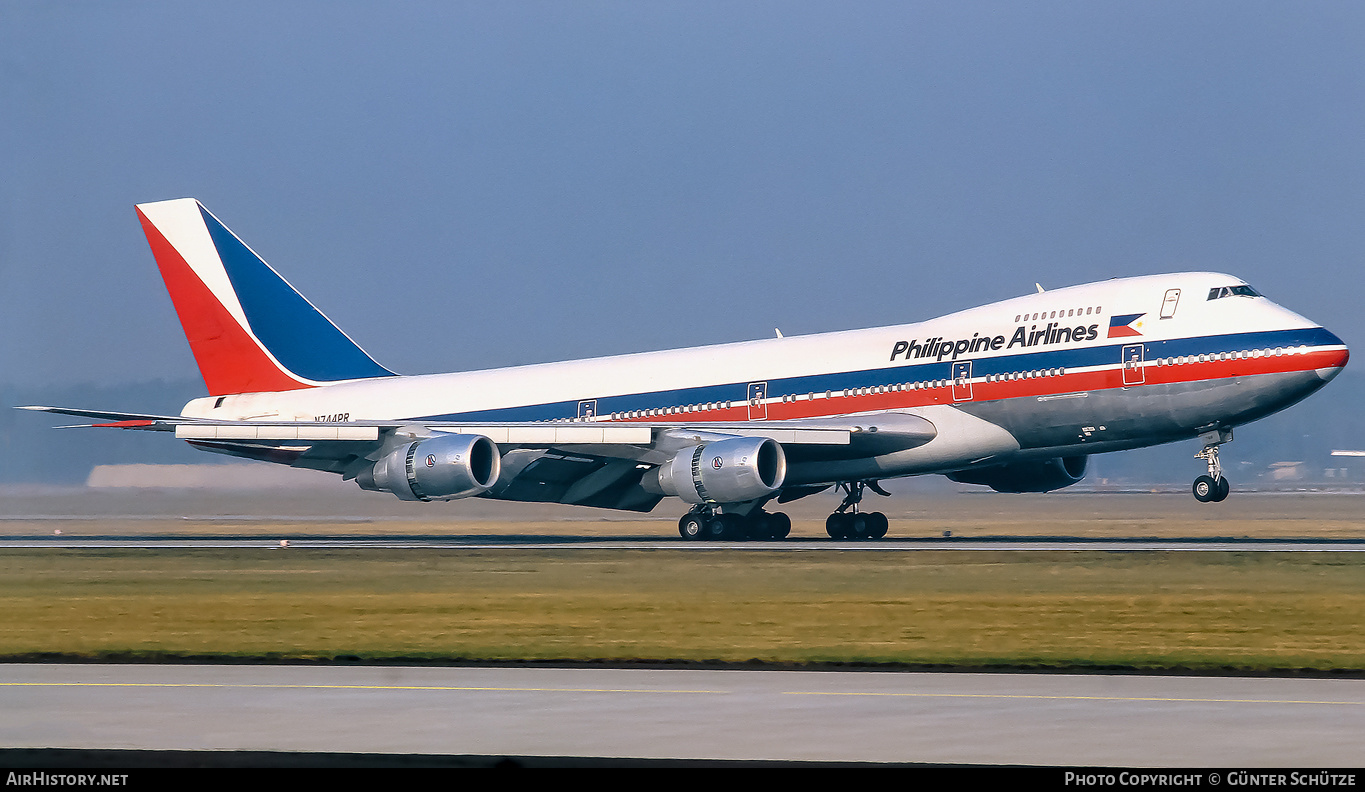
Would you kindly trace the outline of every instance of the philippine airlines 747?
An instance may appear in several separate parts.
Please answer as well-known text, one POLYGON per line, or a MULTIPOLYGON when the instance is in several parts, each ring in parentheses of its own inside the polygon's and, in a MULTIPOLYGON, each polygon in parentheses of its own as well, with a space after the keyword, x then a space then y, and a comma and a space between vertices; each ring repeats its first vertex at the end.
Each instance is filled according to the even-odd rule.
POLYGON ((209 392, 172 416, 47 407, 26 408, 86 417, 100 426, 167 432, 203 450, 340 474, 361 487, 419 501, 480 497, 650 512, 666 496, 691 505, 678 524, 684 538, 785 538, 791 520, 767 507, 835 488, 844 497, 826 523, 833 538, 880 538, 889 528, 884 514, 859 509, 865 489, 880 493, 883 479, 932 473, 1005 492, 1045 492, 1081 481, 1089 455, 1200 437, 1207 469, 1192 485, 1196 499, 1217 502, 1230 493, 1217 453, 1237 427, 1292 405, 1330 381, 1348 361, 1348 348, 1325 328, 1270 301, 1234 275, 1195 272, 1127 278, 1046 291, 906 325, 460 373, 402 377, 378 364, 197 201, 181 199, 138 205, 139 217, 209 392))

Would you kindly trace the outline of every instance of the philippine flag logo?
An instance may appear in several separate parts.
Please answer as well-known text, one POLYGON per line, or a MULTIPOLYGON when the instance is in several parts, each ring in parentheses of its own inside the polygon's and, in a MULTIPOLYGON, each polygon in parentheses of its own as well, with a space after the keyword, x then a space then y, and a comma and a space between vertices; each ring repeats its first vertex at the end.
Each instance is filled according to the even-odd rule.
POLYGON ((1129 337, 1143 335, 1140 331, 1142 324, 1141 319, 1146 313, 1134 314, 1111 317, 1107 338, 1129 337))

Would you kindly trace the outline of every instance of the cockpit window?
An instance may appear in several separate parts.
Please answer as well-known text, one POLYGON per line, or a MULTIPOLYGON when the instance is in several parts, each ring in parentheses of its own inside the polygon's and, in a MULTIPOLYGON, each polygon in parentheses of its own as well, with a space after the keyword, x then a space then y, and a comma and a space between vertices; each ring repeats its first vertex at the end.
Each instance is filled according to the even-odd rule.
POLYGON ((1263 296, 1248 285, 1237 285, 1235 286, 1216 287, 1211 289, 1207 299, 1212 300, 1233 296, 1258 297, 1263 296))

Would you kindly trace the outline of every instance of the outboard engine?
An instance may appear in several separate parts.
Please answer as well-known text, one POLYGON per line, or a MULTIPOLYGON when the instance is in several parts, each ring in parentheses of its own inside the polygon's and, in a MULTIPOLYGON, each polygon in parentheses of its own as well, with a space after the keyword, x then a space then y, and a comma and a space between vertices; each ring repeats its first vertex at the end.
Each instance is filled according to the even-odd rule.
POLYGON ((445 434, 412 442, 394 449, 355 477, 361 489, 391 492, 401 499, 421 501, 459 499, 480 494, 488 490, 498 479, 501 468, 501 457, 496 445, 486 436, 465 434, 445 434))
POLYGON ((961 483, 986 485, 998 492, 1011 493, 1032 493, 1047 492, 1073 485, 1084 478, 1088 460, 1086 455, 1060 457, 1039 461, 1016 462, 974 469, 956 471, 946 474, 950 480, 961 483))
POLYGON ((786 461, 781 445, 770 438, 736 438, 716 441, 683 449, 657 470, 658 489, 664 494, 675 496, 689 503, 740 503, 772 494, 782 487, 786 473, 786 461))

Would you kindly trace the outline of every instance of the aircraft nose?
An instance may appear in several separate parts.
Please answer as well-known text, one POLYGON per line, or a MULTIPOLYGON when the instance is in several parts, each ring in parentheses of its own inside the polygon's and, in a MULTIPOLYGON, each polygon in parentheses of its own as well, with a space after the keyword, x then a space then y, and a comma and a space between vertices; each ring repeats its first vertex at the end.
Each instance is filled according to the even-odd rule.
POLYGON ((1322 346, 1326 347, 1324 351, 1323 365, 1316 368, 1316 374, 1325 382, 1330 381, 1338 375, 1345 366, 1349 359, 1349 350, 1341 339, 1334 334, 1324 328, 1320 328, 1325 335, 1322 346))

